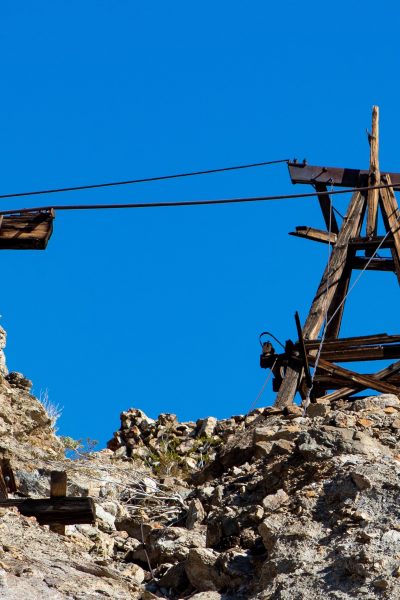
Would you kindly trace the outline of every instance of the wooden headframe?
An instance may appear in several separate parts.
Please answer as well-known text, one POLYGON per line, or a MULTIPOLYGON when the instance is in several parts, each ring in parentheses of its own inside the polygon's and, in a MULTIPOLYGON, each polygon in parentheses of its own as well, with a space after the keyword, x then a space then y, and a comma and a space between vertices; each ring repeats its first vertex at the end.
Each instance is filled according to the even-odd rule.
MULTIPOLYGON (((333 399, 350 396, 361 389, 371 388, 380 391, 400 394, 400 361, 372 375, 360 374, 333 363, 350 360, 375 360, 371 356, 382 358, 400 358, 400 344, 393 345, 394 336, 380 335, 380 341, 384 340, 378 351, 371 340, 374 336, 338 339, 352 271, 358 269, 394 271, 400 284, 400 214, 390 174, 380 173, 378 152, 379 148, 379 108, 374 106, 372 113, 372 130, 369 135, 370 151, 370 167, 368 172, 293 164, 288 165, 293 181, 313 184, 319 196, 319 202, 328 231, 323 231, 309 227, 298 227, 291 235, 333 245, 331 254, 302 330, 302 341, 292 345, 295 351, 287 351, 284 356, 285 372, 275 401, 278 406, 284 406, 292 403, 298 390, 304 398, 307 393, 305 382, 305 363, 299 357, 306 350, 308 363, 314 367, 319 343, 318 339, 324 330, 324 342, 314 378, 315 395, 325 395, 327 390, 337 389, 324 397, 333 399), (354 191, 340 229, 335 218, 326 186, 329 180, 334 183, 345 186, 350 177, 352 187, 367 187, 388 186, 377 189, 354 191), (385 236, 377 236, 378 210, 380 210, 385 228, 385 236), (375 256, 378 248, 390 248, 392 258, 379 258, 375 256), (365 219, 365 237, 361 235, 365 219), (364 257, 356 254, 364 250, 364 257), (337 344, 333 350, 332 343, 337 344)), ((398 185, 400 174, 391 174, 398 185)))

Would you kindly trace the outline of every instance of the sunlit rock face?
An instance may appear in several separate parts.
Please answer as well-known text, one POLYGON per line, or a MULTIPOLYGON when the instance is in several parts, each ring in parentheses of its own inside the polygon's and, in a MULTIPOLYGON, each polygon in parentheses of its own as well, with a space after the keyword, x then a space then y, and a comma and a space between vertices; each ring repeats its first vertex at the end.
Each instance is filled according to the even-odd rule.
POLYGON ((305 412, 297 406, 257 409, 248 414, 221 420, 210 417, 184 423, 168 412, 152 419, 136 407, 121 413, 121 425, 104 451, 94 452, 68 437, 68 448, 75 447, 75 457, 64 459, 65 442, 54 432, 54 421, 40 402, 30 392, 32 382, 21 373, 4 371, 0 377, 0 458, 10 460, 17 481, 17 497, 43 498, 50 495, 50 474, 53 469, 67 472, 69 496, 92 496, 96 507, 96 523, 68 526, 64 537, 38 525, 34 518, 22 517, 17 510, 0 504, 0 598, 27 598, 92 600, 103 598, 114 600, 192 599, 197 600, 292 600, 309 599, 400 598, 400 400, 392 395, 312 403, 305 412))

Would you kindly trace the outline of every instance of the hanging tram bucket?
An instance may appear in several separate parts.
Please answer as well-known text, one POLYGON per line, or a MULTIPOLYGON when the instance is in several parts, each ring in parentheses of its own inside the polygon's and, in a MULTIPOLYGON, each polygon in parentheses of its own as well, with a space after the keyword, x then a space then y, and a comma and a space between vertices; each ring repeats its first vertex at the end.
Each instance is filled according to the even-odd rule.
POLYGON ((17 250, 15 249, 28 250, 44 250, 53 232, 54 209, 47 210, 25 212, 18 214, 0 215, 0 250, 4 249, 17 250))

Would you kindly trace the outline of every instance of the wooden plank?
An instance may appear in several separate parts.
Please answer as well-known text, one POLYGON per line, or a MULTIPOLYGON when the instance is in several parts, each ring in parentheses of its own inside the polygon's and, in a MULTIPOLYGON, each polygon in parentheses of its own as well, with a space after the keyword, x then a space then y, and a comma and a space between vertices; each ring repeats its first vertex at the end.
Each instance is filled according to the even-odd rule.
POLYGON ((352 348, 337 350, 331 350, 324 345, 321 354, 324 359, 335 362, 352 362, 378 360, 385 360, 397 358, 400 358, 400 344, 396 344, 392 345, 378 345, 356 348, 352 348))
MULTIPOLYGON (((334 349, 335 348, 348 348, 354 346, 377 344, 396 343, 400 343, 400 335, 389 335, 386 333, 375 334, 362 336, 355 336, 347 337, 331 340, 326 340, 324 343, 324 348, 334 349)), ((318 348, 320 343, 320 340, 306 340, 305 343, 307 350, 318 348)))
MULTIPOLYGON (((344 221, 337 238, 337 243, 333 248, 330 261, 325 270, 303 329, 303 335, 305 339, 316 339, 322 326, 326 312, 326 307, 330 305, 341 279, 346 266, 349 240, 355 237, 361 226, 365 208, 365 198, 360 192, 354 192, 344 221)), ((300 381, 301 369, 300 365, 292 364, 286 370, 285 376, 276 399, 276 405, 280 407, 290 405, 293 401, 300 381)))
POLYGON ((289 235, 323 243, 328 244, 334 245, 337 241, 337 237, 336 233, 330 233, 327 231, 305 226, 297 226, 295 231, 289 233, 289 235))
POLYGON ((325 184, 316 182, 314 186, 317 192, 326 192, 318 195, 318 198, 320 206, 326 226, 327 230, 337 234, 339 232, 339 228, 337 222, 336 217, 332 208, 330 197, 327 193, 327 187, 325 184))
MULTIPOLYGON (((61 471, 51 471, 50 490, 50 498, 65 498, 67 494, 67 476, 65 472, 61 471)), ((65 525, 58 523, 52 523, 50 526, 50 530, 60 535, 65 535, 65 525)))
MULTIPOLYGON (((343 387, 332 393, 323 397, 331 401, 332 401, 350 396, 358 391, 371 387, 370 385, 357 385, 350 385, 347 387, 343 387)), ((379 380, 384 380, 388 379, 391 375, 396 374, 400 371, 400 361, 397 361, 373 375, 370 375, 371 378, 379 380)))
POLYGON ((50 525, 54 523, 60 523, 65 525, 80 524, 93 524, 96 518, 95 511, 95 506, 92 498, 86 497, 68 497, 64 498, 37 499, 25 498, 19 498, 4 500, 0 501, 0 507, 16 507, 22 515, 36 518, 41 525, 50 525))
MULTIPOLYGON (((368 182, 369 170, 343 168, 339 167, 334 167, 320 166, 297 163, 289 163, 288 168, 292 183, 315 185, 317 183, 328 185, 332 183, 336 187, 347 187, 351 188, 358 187, 367 186, 368 182)), ((395 189, 400 187, 400 173, 384 173, 389 175, 395 189)))
MULTIPOLYGON (((368 181, 368 186, 375 186, 380 185, 379 158, 378 154, 379 148, 379 106, 373 106, 372 113, 372 126, 371 135, 369 136, 370 146, 370 165, 368 181)), ((369 189, 367 197, 367 214, 366 231, 367 237, 376 236, 378 199, 380 190, 376 189, 369 189)))
MULTIPOLYGON (((391 250, 393 259, 395 264, 395 271, 400 284, 400 213, 396 197, 392 188, 386 188, 379 191, 382 193, 380 194, 382 215, 387 231, 391 230, 391 235, 393 239, 393 246, 391 250)), ((391 186, 391 180, 389 176, 385 176, 382 181, 391 186)))
POLYGON ((336 339, 339 335, 342 322, 345 304, 344 299, 349 289, 352 270, 349 265, 349 261, 353 259, 355 252, 349 247, 345 267, 341 278, 339 282, 331 303, 328 310, 327 320, 329 324, 327 327, 326 335, 326 339, 336 339))
MULTIPOLYGON (((400 396, 400 389, 382 380, 364 374, 360 374, 337 365, 320 358, 318 365, 319 369, 326 371, 335 375, 341 375, 347 378, 356 384, 366 388, 370 388, 383 393, 389 393, 397 395, 395 396, 400 396)), ((315 357, 309 357, 310 364, 315 364, 315 357)))
MULTIPOLYGON (((337 376, 333 377, 328 374, 320 375, 314 378, 314 389, 320 389, 321 391, 332 390, 341 390, 348 387, 353 388, 352 393, 355 393, 366 388, 362 386, 355 386, 354 382, 348 380, 337 376)), ((385 380, 395 386, 400 388, 400 375, 395 375, 388 376, 385 380)), ((320 397, 317 393, 315 397, 320 397)), ((368 373, 369 376, 374 376, 370 374, 372 373, 368 373)))
POLYGON ((393 259, 385 258, 374 258, 371 260, 367 257, 355 256, 351 262, 351 269, 361 270, 365 269, 367 270, 387 272, 395 272, 395 263, 393 259))
POLYGON ((383 240, 383 236, 377 236, 373 238, 358 237, 350 240, 349 245, 352 248, 356 250, 375 250, 379 247, 380 249, 391 248, 395 245, 394 244, 392 236, 388 237, 384 242, 383 240))

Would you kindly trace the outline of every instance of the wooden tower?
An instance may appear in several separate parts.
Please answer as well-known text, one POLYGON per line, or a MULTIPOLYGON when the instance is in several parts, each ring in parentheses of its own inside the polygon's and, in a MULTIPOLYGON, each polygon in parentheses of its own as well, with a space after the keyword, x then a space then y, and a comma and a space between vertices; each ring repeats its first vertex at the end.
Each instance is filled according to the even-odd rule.
POLYGON ((380 173, 378 156, 379 136, 379 110, 374 105, 372 115, 372 131, 369 136, 370 148, 370 171, 314 166, 294 162, 288 164, 292 183, 305 183, 313 185, 317 193, 327 230, 323 231, 309 227, 298 227, 291 235, 332 245, 332 253, 302 329, 297 316, 298 339, 297 343, 287 342, 284 353, 277 355, 269 342, 264 343, 260 361, 263 368, 272 368, 274 375, 274 389, 277 393, 276 404, 282 406, 292 404, 298 390, 303 399, 315 399, 324 395, 327 400, 350 397, 362 390, 370 388, 381 393, 393 393, 400 396, 400 361, 395 362, 385 369, 366 375, 345 368, 337 363, 400 358, 400 335, 381 334, 346 338, 339 337, 341 323, 347 295, 353 270, 373 270, 394 272, 400 284, 400 213, 394 191, 400 184, 400 174, 380 173), (356 188, 376 188, 354 191, 341 227, 337 223, 327 189, 327 185, 356 188), (376 253, 383 248, 390 248, 391 258, 379 258, 376 253), (380 236, 377 229, 379 210, 385 230, 380 236), (312 381, 309 370, 309 365, 313 367, 318 364, 312 381), (364 236, 362 232, 364 220, 366 226, 364 236))

